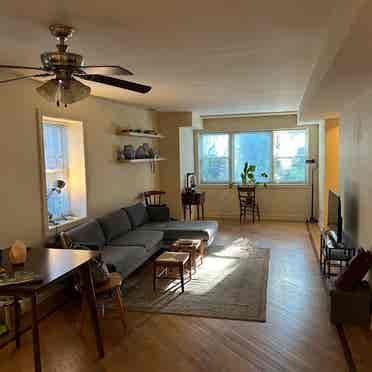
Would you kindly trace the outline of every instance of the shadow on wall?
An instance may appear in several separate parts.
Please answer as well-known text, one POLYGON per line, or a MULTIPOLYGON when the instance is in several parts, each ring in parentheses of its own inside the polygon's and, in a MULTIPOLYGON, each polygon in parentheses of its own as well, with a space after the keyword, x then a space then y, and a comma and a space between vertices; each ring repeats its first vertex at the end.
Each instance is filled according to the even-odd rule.
POLYGON ((345 183, 344 193, 343 210, 343 224, 345 243, 348 246, 359 247, 359 211, 360 189, 358 184, 354 181, 347 179, 345 183))

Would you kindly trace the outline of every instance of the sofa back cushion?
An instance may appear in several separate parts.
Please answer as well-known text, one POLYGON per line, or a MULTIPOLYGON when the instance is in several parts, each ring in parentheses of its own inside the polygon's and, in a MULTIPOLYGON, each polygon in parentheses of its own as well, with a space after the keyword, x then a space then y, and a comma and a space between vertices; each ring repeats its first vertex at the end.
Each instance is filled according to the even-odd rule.
POLYGON ((128 215, 131 222, 133 228, 135 228, 144 224, 148 222, 149 220, 148 214, 146 208, 143 203, 137 203, 137 204, 124 208, 128 215))
POLYGON ((74 244, 78 244, 83 246, 85 245, 90 248, 96 247, 97 249, 101 248, 105 245, 106 241, 105 237, 101 228, 99 224, 95 219, 91 221, 83 224, 73 228, 65 232, 65 234, 70 241, 74 244))
POLYGON ((170 211, 168 206, 147 206, 147 208, 146 209, 149 217, 149 221, 154 222, 166 222, 170 220, 170 211))
POLYGON ((352 290, 355 285, 356 285, 364 278, 368 271, 372 266, 372 256, 371 252, 366 251, 363 249, 359 249, 357 255, 353 257, 349 264, 338 276, 335 282, 335 285, 337 289, 348 291, 352 290))
POLYGON ((108 214, 107 214, 102 217, 98 219, 98 221, 108 242, 126 233, 131 230, 132 226, 127 214, 125 210, 121 209, 108 214))

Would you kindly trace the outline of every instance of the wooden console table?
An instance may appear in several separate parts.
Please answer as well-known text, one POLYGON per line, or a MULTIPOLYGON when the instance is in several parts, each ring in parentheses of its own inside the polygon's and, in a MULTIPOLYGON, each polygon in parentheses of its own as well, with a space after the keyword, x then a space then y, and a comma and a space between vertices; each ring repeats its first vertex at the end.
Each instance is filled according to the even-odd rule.
POLYGON ((203 221, 204 219, 204 212, 205 196, 205 192, 199 192, 195 191, 193 192, 189 192, 183 191, 182 194, 182 204, 183 208, 184 218, 186 221, 187 213, 187 208, 189 211, 189 215, 190 221, 192 218, 192 206, 195 205, 197 210, 197 218, 199 221, 200 217, 200 209, 199 209, 201 206, 201 213, 203 221))
POLYGON ((27 297, 31 299, 32 331, 35 372, 41 372, 42 368, 38 325, 39 321, 38 313, 37 296, 46 289, 76 272, 81 271, 84 282, 84 288, 87 293, 87 297, 92 317, 98 353, 100 357, 104 357, 104 352, 96 306, 96 299, 90 267, 90 261, 99 253, 93 251, 44 248, 30 248, 28 252, 27 260, 24 266, 12 266, 8 261, 8 249, 0 251, 0 265, 9 271, 20 270, 33 272, 42 276, 43 279, 41 283, 12 285, 0 287, 0 296, 13 296, 15 299, 15 337, 16 347, 20 348, 20 311, 19 304, 17 300, 22 297, 27 297))

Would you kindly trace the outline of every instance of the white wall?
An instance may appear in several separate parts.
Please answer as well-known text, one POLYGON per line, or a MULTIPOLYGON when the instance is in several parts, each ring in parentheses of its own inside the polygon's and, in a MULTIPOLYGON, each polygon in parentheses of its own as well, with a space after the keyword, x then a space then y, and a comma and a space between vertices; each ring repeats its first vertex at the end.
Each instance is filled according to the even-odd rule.
POLYGON ((180 153, 180 185, 181 191, 185 187, 186 181, 186 173, 194 173, 194 146, 193 127, 179 127, 180 153))
POLYGON ((353 104, 348 107, 341 113, 339 138, 340 148, 339 188, 342 199, 342 203, 344 222, 344 230, 352 239, 356 245, 360 245, 371 250, 372 244, 372 144, 372 90, 357 99, 353 104))

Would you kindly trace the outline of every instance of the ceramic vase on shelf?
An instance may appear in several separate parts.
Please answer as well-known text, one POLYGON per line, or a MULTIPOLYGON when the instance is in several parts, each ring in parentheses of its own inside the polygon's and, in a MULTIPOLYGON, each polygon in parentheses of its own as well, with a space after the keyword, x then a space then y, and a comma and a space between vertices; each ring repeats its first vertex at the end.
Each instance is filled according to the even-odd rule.
POLYGON ((123 148, 123 154, 125 159, 134 159, 135 157, 135 151, 133 145, 125 145, 123 148))
POLYGON ((10 249, 9 254, 9 260, 11 264, 16 265, 23 264, 26 262, 27 256, 27 249, 25 244, 21 241, 17 240, 13 244, 10 249))

